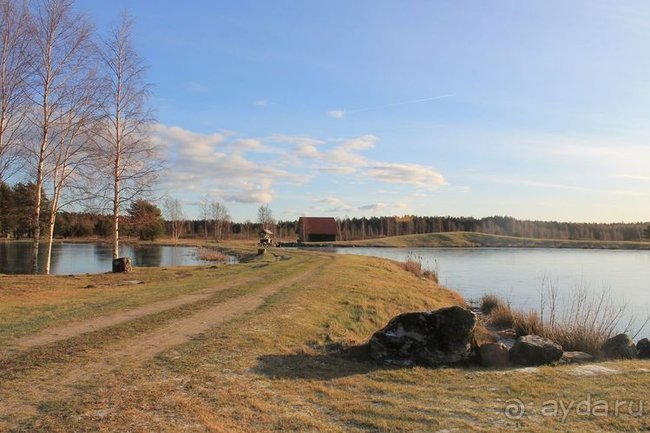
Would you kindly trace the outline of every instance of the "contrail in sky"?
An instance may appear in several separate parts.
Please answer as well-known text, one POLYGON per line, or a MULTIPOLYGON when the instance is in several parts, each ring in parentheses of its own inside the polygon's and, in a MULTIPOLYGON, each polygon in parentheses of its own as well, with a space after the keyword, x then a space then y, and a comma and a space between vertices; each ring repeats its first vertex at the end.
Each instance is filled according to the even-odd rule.
POLYGON ((456 96, 455 94, 446 94, 433 97, 411 100, 394 103, 385 104, 374 106, 361 108, 350 110, 344 110, 338 109, 329 111, 327 114, 332 117, 337 118, 343 118, 346 114, 351 113, 355 113, 359 112, 370 111, 379 109, 399 106, 412 104, 421 103, 435 100, 444 99, 456 96))

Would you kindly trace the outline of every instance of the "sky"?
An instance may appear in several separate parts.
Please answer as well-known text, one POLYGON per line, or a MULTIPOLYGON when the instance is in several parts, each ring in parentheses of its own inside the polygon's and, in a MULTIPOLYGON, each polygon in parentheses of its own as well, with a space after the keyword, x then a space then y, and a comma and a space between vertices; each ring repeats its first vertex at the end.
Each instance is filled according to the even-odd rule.
POLYGON ((182 200, 187 216, 198 217, 201 200, 221 200, 235 221, 255 220, 259 205, 268 204, 277 219, 290 220, 303 215, 349 217, 405 214, 467 216, 507 215, 524 219, 594 222, 650 221, 650 1, 479 0, 454 2, 357 0, 263 1, 78 0, 77 7, 93 20, 102 34, 125 8, 135 19, 134 44, 149 66, 148 79, 153 85, 152 105, 157 119, 152 138, 169 161, 158 186, 163 194, 182 200))

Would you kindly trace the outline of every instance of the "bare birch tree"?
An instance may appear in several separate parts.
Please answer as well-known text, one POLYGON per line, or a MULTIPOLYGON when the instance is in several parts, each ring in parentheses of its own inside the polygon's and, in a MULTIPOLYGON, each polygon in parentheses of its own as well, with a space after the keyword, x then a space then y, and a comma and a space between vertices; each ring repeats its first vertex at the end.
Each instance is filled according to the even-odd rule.
POLYGON ((27 95, 29 64, 33 59, 29 34, 29 12, 26 3, 13 0, 0 0, 0 165, 0 182, 4 181, 17 169, 16 165, 21 134, 24 130, 24 122, 27 112, 27 95))
POLYGON ((38 270, 39 241, 41 237, 40 228, 40 213, 46 161, 52 156, 50 143, 57 140, 55 125, 68 116, 71 109, 70 99, 75 87, 81 84, 78 80, 81 70, 86 67, 91 38, 92 27, 85 17, 74 12, 71 0, 36 0, 31 29, 35 51, 35 58, 32 64, 32 75, 33 83, 31 97, 34 108, 30 113, 31 122, 38 133, 38 144, 31 149, 36 173, 36 192, 32 222, 34 235, 32 250, 32 270, 35 274, 38 270))
POLYGON ((133 22, 125 12, 118 24, 113 28, 108 38, 103 41, 102 54, 102 62, 106 72, 106 102, 104 106, 103 156, 105 161, 105 166, 111 169, 105 176, 110 179, 109 200, 113 217, 113 257, 117 259, 119 249, 120 213, 124 206, 135 198, 149 191, 160 165, 156 149, 149 139, 148 130, 152 123, 151 115, 146 105, 150 94, 149 87, 145 81, 146 67, 134 47, 132 41, 133 22))
POLYGON ((271 229, 275 223, 272 212, 268 204, 266 205, 261 205, 258 209, 258 216, 257 220, 260 225, 262 229, 271 229))
POLYGON ((163 205, 164 212, 166 217, 169 221, 171 226, 171 232, 172 238, 176 243, 182 233, 185 223, 185 218, 181 203, 179 199, 169 197, 164 200, 163 205))
POLYGON ((222 203, 218 201, 214 200, 210 204, 210 212, 213 224, 214 236, 216 240, 221 240, 223 233, 223 229, 226 223, 230 218, 227 207, 222 203))
POLYGON ((203 220, 203 225, 205 242, 209 241, 208 240, 208 225, 210 217, 210 203, 206 196, 206 198, 202 200, 200 204, 201 208, 201 217, 203 220))
POLYGON ((69 110, 52 128, 56 130, 55 139, 51 141, 52 149, 52 157, 46 160, 46 176, 51 186, 50 206, 48 218, 48 233, 47 256, 45 263, 44 273, 49 275, 50 269, 52 245, 56 220, 59 211, 67 206, 89 198, 89 190, 88 185, 93 183, 93 175, 96 159, 95 148, 93 144, 97 123, 97 102, 95 98, 97 91, 97 82, 92 69, 88 69, 78 84, 73 90, 69 110))

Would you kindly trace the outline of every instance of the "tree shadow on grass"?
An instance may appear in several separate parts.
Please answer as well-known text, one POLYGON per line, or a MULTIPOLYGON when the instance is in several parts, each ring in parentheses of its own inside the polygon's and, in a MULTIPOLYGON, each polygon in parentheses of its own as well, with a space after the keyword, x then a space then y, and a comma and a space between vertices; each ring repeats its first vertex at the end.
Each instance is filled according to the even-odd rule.
POLYGON ((279 354, 263 355, 258 358, 258 366, 254 369, 258 373, 275 379, 306 379, 326 381, 346 377, 366 374, 378 370, 396 368, 379 364, 370 358, 368 344, 344 348, 339 346, 329 347, 326 354, 295 353, 291 354, 279 354))

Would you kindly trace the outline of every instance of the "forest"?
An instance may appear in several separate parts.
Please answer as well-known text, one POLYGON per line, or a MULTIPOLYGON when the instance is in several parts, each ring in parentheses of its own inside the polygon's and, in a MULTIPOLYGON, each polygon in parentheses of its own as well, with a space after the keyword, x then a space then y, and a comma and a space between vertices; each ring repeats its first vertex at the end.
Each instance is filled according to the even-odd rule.
MULTIPOLYGON (((465 231, 510 236, 549 239, 616 241, 637 241, 650 238, 650 222, 626 223, 587 223, 522 220, 505 216, 491 216, 482 218, 466 217, 405 215, 355 218, 337 218, 338 240, 353 240, 415 234, 465 231)), ((186 219, 179 201, 175 200, 164 200, 162 210, 155 204, 140 199, 128 208, 124 220, 126 235, 149 239, 165 234, 176 240, 183 238, 203 238, 211 240, 234 239, 255 239, 262 226, 269 228, 282 240, 295 240, 297 220, 275 220, 268 205, 259 206, 257 219, 240 222, 233 222, 224 204, 217 201, 202 204, 201 219, 186 219)), ((18 183, 12 186, 0 182, 0 238, 31 238, 33 234, 31 218, 35 188, 34 183, 18 183)), ((109 238, 112 234, 112 215, 98 212, 63 212, 59 213, 54 233, 55 238, 80 238, 90 237, 109 238)), ((41 223, 45 225, 48 219, 49 198, 44 195, 41 223)))

